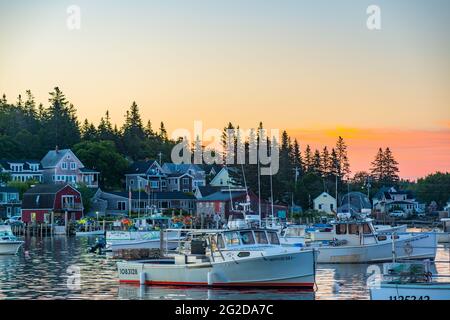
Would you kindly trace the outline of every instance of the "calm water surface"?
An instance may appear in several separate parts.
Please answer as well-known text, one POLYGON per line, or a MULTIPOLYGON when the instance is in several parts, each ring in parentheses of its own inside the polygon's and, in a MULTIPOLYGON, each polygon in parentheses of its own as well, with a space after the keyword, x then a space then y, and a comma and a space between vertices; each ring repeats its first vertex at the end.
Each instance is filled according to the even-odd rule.
MULTIPOLYGON (((317 284, 316 292, 303 292, 295 290, 236 290, 193 288, 144 287, 118 284, 115 260, 102 255, 98 255, 87 253, 87 248, 95 242, 95 238, 57 237, 40 239, 42 238, 25 238, 26 243, 17 256, 0 256, 0 299, 278 299, 315 300, 332 299, 369 299, 369 292, 366 287, 368 265, 362 264, 336 265, 318 265, 316 280, 317 284), (81 276, 80 287, 70 286, 70 268, 79 268, 81 276)), ((438 274, 450 275, 450 264, 449 247, 439 246, 436 267, 438 274)))

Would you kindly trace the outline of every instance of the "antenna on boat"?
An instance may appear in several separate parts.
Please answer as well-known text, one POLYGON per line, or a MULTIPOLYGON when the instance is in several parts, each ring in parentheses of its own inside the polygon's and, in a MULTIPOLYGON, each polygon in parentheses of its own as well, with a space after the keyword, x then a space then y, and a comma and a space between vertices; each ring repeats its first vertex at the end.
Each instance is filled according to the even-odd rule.
POLYGON ((274 218, 274 214, 273 199, 273 194, 272 177, 272 158, 271 160, 271 164, 269 168, 270 168, 270 181, 271 197, 271 216, 272 220, 274 218))

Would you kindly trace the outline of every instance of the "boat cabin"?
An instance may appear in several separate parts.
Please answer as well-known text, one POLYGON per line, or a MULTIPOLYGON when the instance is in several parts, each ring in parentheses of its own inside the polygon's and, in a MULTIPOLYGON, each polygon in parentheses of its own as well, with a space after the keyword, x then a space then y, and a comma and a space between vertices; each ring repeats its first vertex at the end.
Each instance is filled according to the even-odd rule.
POLYGON ((343 220, 333 221, 332 224, 333 228, 331 232, 333 238, 338 244, 353 245, 360 245, 373 244, 378 243, 378 240, 386 240, 386 235, 378 235, 375 230, 370 219, 365 219, 363 220, 343 220))
POLYGON ((227 231, 216 234, 214 238, 215 242, 220 250, 228 249, 232 250, 241 246, 257 246, 280 245, 280 241, 278 235, 275 231, 262 229, 246 229, 244 230, 227 231))

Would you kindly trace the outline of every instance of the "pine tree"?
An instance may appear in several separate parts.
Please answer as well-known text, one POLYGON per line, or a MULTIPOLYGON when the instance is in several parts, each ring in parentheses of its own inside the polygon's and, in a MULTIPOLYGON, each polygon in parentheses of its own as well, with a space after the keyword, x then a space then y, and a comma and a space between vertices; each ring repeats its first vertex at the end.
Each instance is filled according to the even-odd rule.
POLYGON ((338 175, 340 171, 340 165, 338 157, 335 149, 333 147, 332 149, 330 159, 330 174, 332 174, 334 176, 338 176, 338 175))
POLYGON ((312 172, 313 166, 313 156, 311 152, 311 149, 309 145, 308 144, 305 151, 304 160, 304 168, 305 172, 312 172))
POLYGON ((50 99, 49 97, 50 106, 43 112, 43 123, 40 129, 39 137, 42 142, 43 153, 58 146, 60 149, 69 148, 80 141, 80 135, 79 124, 76 115, 74 106, 67 101, 65 96, 61 90, 57 87, 55 87, 53 92, 50 92, 50 99))
POLYGON ((98 139, 101 140, 108 140, 115 141, 114 133, 113 130, 112 125, 110 120, 109 111, 106 111, 104 119, 103 116, 100 120, 99 127, 98 125, 97 131, 98 139))
POLYGON ((91 123, 86 119, 85 120, 81 128, 81 137, 83 141, 93 141, 97 140, 97 130, 93 124, 91 123))
POLYGON ((294 141, 292 149, 292 165, 295 172, 296 175, 297 173, 297 179, 299 175, 303 173, 303 161, 301 153, 299 144, 296 138, 294 141))
POLYGON ((385 168, 384 153, 382 149, 383 148, 379 148, 378 152, 373 162, 371 162, 371 174, 375 180, 380 182, 384 181, 385 175, 385 168))
POLYGON ((316 149, 314 153, 312 165, 312 172, 316 173, 318 175, 322 175, 321 166, 321 156, 319 150, 316 149))
POLYGON ((163 142, 168 140, 168 136, 167 131, 165 127, 164 122, 161 122, 160 125, 159 132, 159 136, 160 138, 163 142))
POLYGON ((384 152, 383 156, 384 160, 384 172, 385 170, 384 178, 386 182, 391 183, 395 183, 399 181, 398 171, 399 173, 398 163, 395 159, 389 147, 387 147, 384 152))
POLYGON ((350 174, 350 167, 348 158, 347 153, 347 147, 345 142, 341 136, 339 136, 336 145, 336 153, 339 164, 337 173, 341 180, 350 174))
POLYGON ((323 149, 321 156, 321 171, 323 176, 326 177, 330 175, 332 171, 332 166, 330 154, 326 146, 323 149))

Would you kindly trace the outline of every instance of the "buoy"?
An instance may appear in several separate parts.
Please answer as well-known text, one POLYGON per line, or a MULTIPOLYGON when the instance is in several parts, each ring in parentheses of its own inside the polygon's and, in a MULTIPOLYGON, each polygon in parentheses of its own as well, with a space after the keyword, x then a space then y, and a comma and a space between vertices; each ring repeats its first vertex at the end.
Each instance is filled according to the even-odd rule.
POLYGON ((140 285, 145 285, 146 278, 146 274, 145 272, 141 272, 140 275, 140 285))

